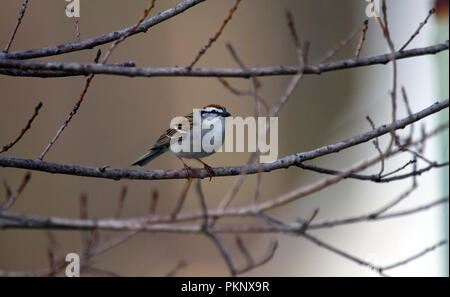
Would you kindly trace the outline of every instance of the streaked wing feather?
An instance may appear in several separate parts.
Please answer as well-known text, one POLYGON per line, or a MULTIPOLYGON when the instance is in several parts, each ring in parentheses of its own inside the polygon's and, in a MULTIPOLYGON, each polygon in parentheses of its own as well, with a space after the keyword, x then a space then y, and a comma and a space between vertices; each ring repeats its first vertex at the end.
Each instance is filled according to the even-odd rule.
MULTIPOLYGON (((183 125, 179 124, 178 129, 172 128, 167 129, 165 133, 160 136, 152 148, 153 149, 157 149, 167 147, 169 147, 171 139, 175 136, 176 132, 177 133, 181 134, 186 133, 181 129, 183 125)), ((193 124, 193 113, 191 113, 185 116, 188 120, 191 127, 193 124)), ((181 135, 177 137, 177 139, 182 137, 181 135)))

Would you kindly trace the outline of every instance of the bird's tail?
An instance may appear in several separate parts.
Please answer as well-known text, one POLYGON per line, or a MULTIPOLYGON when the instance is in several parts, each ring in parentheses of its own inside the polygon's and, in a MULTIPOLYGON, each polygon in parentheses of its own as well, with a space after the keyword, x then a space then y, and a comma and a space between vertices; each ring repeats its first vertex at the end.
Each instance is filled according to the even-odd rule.
POLYGON ((149 152, 142 156, 136 161, 131 165, 133 166, 137 165, 143 167, 144 166, 154 159, 158 157, 167 151, 167 149, 151 149, 149 152))

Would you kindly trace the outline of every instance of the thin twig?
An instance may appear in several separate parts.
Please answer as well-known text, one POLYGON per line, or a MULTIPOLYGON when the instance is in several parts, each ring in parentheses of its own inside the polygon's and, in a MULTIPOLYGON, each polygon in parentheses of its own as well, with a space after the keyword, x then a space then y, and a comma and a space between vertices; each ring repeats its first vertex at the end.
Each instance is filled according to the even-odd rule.
POLYGON ((127 29, 125 33, 118 39, 112 44, 104 56, 101 62, 101 64, 105 64, 114 50, 117 46, 120 43, 131 35, 136 32, 137 29, 145 19, 154 7, 156 0, 150 0, 148 7, 145 9, 143 14, 141 18, 139 19, 135 25, 127 29))
POLYGON ((14 38, 21 23, 28 5, 29 0, 24 0, 22 4, 22 6, 18 19, 9 39, 4 49, 3 53, 8 53, 9 50, 14 38))
MULTIPOLYGON (((381 215, 389 210, 398 204, 406 198, 414 191, 418 188, 416 177, 417 176, 412 176, 413 181, 411 187, 403 193, 396 199, 395 199, 371 214, 369 218, 374 218, 381 215)), ((416 163, 413 165, 416 166, 416 163)))
POLYGON ((193 67, 206 52, 220 36, 228 22, 230 21, 234 13, 237 9, 241 1, 242 0, 236 0, 235 4, 234 5, 230 10, 226 18, 223 22, 219 29, 214 35, 214 36, 209 38, 208 43, 199 51, 194 59, 188 67, 189 69, 193 67))
MULTIPOLYGON (((397 60, 395 56, 395 47, 391 38, 388 24, 387 9, 386 1, 382 0, 382 10, 383 20, 379 17, 375 18, 384 36, 390 50, 393 69, 392 82, 392 89, 390 93, 391 94, 392 116, 392 122, 396 122, 397 104, 397 60)), ((391 140, 388 146, 387 151, 391 150, 394 143, 399 145, 398 138, 394 130, 391 130, 391 140)))
POLYGON ((360 30, 360 28, 359 26, 353 30, 345 39, 340 40, 338 44, 336 45, 330 50, 320 59, 319 59, 318 63, 323 63, 327 61, 337 54, 340 50, 348 44, 357 34, 360 30))
MULTIPOLYGON (((371 142, 373 143, 381 158, 380 162, 381 164, 381 166, 378 176, 381 177, 384 171, 385 163, 382 150, 381 149, 379 143, 378 138, 376 138, 371 142)), ((368 116, 366 116, 366 118, 370 124, 372 128, 373 129, 377 128, 376 127, 372 119, 368 116)))
POLYGON ((201 211, 203 214, 203 223, 205 227, 208 223, 208 208, 206 203, 204 194, 201 187, 201 180, 197 180, 196 185, 196 190, 199 197, 200 207, 201 207, 201 211))
POLYGON ((125 184, 124 186, 122 186, 121 192, 119 198, 118 206, 115 213, 115 218, 120 218, 120 216, 122 212, 124 205, 125 200, 127 193, 128 188, 125 184))
POLYGON ((171 215, 173 219, 175 219, 180 211, 182 207, 187 196, 187 194, 192 182, 192 179, 190 178, 188 179, 187 179, 184 185, 177 203, 175 208, 171 215))
POLYGON ((430 247, 429 247, 422 251, 416 254, 396 263, 390 265, 384 266, 378 268, 379 272, 379 273, 383 273, 384 271, 396 268, 407 264, 413 261, 438 248, 448 243, 448 241, 447 240, 443 240, 434 245, 430 247))
POLYGON ((3 179, 3 184, 5 188, 6 193, 6 197, 10 197, 12 195, 12 191, 6 180, 7 179, 3 179))
POLYGON ((364 22, 363 27, 359 41, 357 47, 355 54, 355 57, 359 57, 361 52, 361 50, 365 40, 367 31, 368 29, 368 22, 367 18, 364 22))
MULTIPOLYGON (((262 85, 261 81, 256 77, 258 76, 251 76, 252 86, 252 92, 251 90, 249 95, 250 95, 254 97, 255 114, 256 119, 259 115, 260 111, 260 105, 263 104, 267 112, 269 111, 269 107, 267 103, 261 96, 259 93, 259 89, 260 89, 262 85)), ((236 50, 234 48, 231 44, 232 43, 227 43, 226 46, 236 63, 240 66, 242 70, 246 70, 248 69, 244 63, 242 61, 237 54, 236 50)), ((221 82, 225 87, 229 86, 230 91, 231 91, 235 90, 223 79, 222 78, 221 82)), ((242 96, 245 93, 241 93, 242 96)), ((220 77, 219 80, 221 79, 220 77)))
POLYGON ((272 259, 275 254, 276 250, 278 246, 278 241, 274 240, 272 240, 269 244, 265 255, 259 260, 253 263, 253 265, 247 265, 241 269, 235 272, 238 274, 242 274, 261 266, 265 264, 272 259))
POLYGON ((155 215, 156 211, 157 202, 159 197, 159 192, 155 189, 152 193, 149 206, 149 214, 151 215, 155 215))
MULTIPOLYGON (((277 116, 279 112, 284 105, 288 100, 290 96, 293 92, 303 77, 304 73, 305 66, 305 57, 301 45, 300 39, 296 31, 295 26, 294 20, 292 15, 288 10, 286 14, 288 24, 295 47, 297 55, 297 59, 299 64, 299 72, 293 77, 280 98, 278 103, 273 106, 268 115, 271 117, 277 116)), ((269 126, 266 127, 269 128, 269 126)))
MULTIPOLYGON (((31 50, 19 51, 6 54, 0 53, 0 59, 30 59, 34 58, 65 54, 66 53, 87 49, 91 49, 98 46, 120 39, 123 35, 127 34, 131 27, 130 27, 105 34, 89 39, 53 46, 31 50)), ((131 35, 148 31, 152 27, 176 16, 177 15, 182 13, 200 3, 201 3, 207 0, 184 0, 176 5, 142 22, 141 24, 131 35)))
MULTIPOLYGON (((56 141, 57 141, 61 134, 68 125, 77 112, 81 105, 89 87, 91 82, 94 77, 94 74, 90 74, 88 78, 86 80, 85 85, 78 100, 69 115, 50 142, 46 147, 39 157, 38 159, 42 161, 45 156, 56 141)), ((95 59, 94 58, 95 63, 98 63, 101 54, 101 50, 98 50, 95 59)))
POLYGON ((0 151, 0 153, 6 152, 7 151, 18 142, 31 127, 31 124, 33 121, 37 116, 40 109, 43 105, 42 102, 39 102, 37 106, 36 106, 33 114, 29 120, 28 120, 27 124, 21 131, 21 132, 15 140, 8 144, 4 146, 3 147, 0 151))
MULTIPOLYGON (((351 178, 361 180, 367 180, 378 183, 387 183, 398 180, 402 180, 414 176, 418 176, 424 173, 429 171, 434 168, 438 168, 450 166, 448 161, 440 163, 431 164, 428 166, 420 169, 414 170, 408 173, 388 177, 414 163, 416 161, 411 160, 402 166, 396 169, 391 172, 385 174, 380 177, 379 174, 366 175, 360 174, 351 174, 346 178, 351 178)), ((309 170, 320 173, 332 175, 337 175, 342 173, 342 171, 334 170, 306 164, 302 163, 298 163, 297 166, 303 169, 309 170)))
MULTIPOLYGON (((79 213, 80 213, 79 217, 84 220, 88 218, 88 196, 86 192, 82 192, 79 197, 79 213)), ((81 235, 84 253, 88 253, 90 244, 90 235, 88 231, 85 231, 81 233, 81 235)))
POLYGON ((224 197, 221 201, 218 208, 220 210, 224 210, 229 206, 231 202, 238 192, 248 173, 249 167, 250 169, 250 164, 252 164, 256 158, 256 153, 252 153, 249 158, 246 164, 241 171, 238 178, 235 182, 233 186, 224 197))
POLYGON ((179 272, 179 271, 187 266, 187 263, 183 260, 182 260, 178 262, 175 267, 170 270, 165 276, 168 277, 172 277, 179 272))
POLYGON ((218 81, 233 94, 239 96, 253 96, 253 92, 250 90, 239 90, 230 85, 226 80, 220 77, 218 77, 218 81))
POLYGON ((16 190, 8 195, 6 201, 0 205, 0 210, 6 210, 10 208, 17 200, 25 187, 28 183, 31 177, 31 172, 27 171, 23 178, 21 183, 16 190))
MULTIPOLYGON (((409 103, 409 100, 407 95, 406 90, 404 86, 401 87, 402 95, 407 111, 408 115, 410 115, 413 113, 409 103)), ((410 132, 408 138, 406 139, 406 143, 410 143, 412 140, 414 133, 414 124, 410 126, 410 132)))
POLYGON ((288 26, 290 30, 291 36, 293 40, 300 68, 300 74, 302 71, 302 69, 305 65, 305 61, 304 63, 305 56, 303 52, 302 44, 296 30, 295 25, 294 19, 291 12, 288 10, 286 13, 286 15, 288 26))
POLYGON ((415 163, 416 161, 417 160, 413 159, 411 160, 410 160, 403 165, 394 170, 391 171, 382 175, 381 178, 385 178, 401 171, 410 165, 415 163))
MULTIPOLYGON (((239 176, 232 188, 228 192, 226 196, 222 200, 219 205, 219 209, 223 210, 228 207, 231 202, 238 192, 240 188, 246 177, 247 169, 255 160, 258 156, 259 149, 258 147, 257 152, 253 152, 250 156, 246 164, 246 166, 239 176)), ((252 77, 253 89, 253 93, 255 100, 255 117, 259 116, 259 109, 260 111, 259 105, 262 101, 266 107, 268 107, 267 103, 259 97, 257 91, 261 84, 256 77, 252 77)), ((243 70, 247 68, 246 67, 231 44, 227 42, 227 48, 235 61, 243 70)), ((259 176, 262 173, 258 173, 259 176)))
POLYGON ((235 240, 236 242, 236 244, 242 254, 246 260, 247 264, 246 265, 247 267, 251 267, 254 266, 255 263, 251 256, 249 251, 248 250, 245 246, 242 240, 239 236, 236 236, 235 240))
POLYGON ((424 21, 420 23, 418 28, 417 29, 404 45, 401 47, 399 51, 403 51, 410 43, 420 32, 421 30, 425 25, 428 21, 431 16, 437 11, 435 10, 437 9, 434 8, 430 9, 427 16, 424 21))
POLYGON ((83 270, 84 271, 96 274, 99 274, 103 276, 114 277, 121 277, 121 275, 115 272, 103 269, 90 266, 86 266, 82 268, 83 270))
POLYGON ((80 30, 79 21, 77 17, 76 19, 75 15, 73 18, 74 20, 76 33, 77 41, 80 41, 80 30))
POLYGON ((231 276, 236 276, 237 274, 237 270, 233 260, 230 254, 223 243, 218 235, 205 229, 205 234, 215 243, 219 250, 227 265, 230 272, 231 276))

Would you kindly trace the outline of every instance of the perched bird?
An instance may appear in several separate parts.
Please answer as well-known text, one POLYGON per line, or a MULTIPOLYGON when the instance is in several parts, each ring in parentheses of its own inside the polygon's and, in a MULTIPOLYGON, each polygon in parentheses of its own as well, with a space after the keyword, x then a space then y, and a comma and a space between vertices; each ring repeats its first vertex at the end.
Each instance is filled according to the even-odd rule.
MULTIPOLYGON (((204 148, 201 141, 208 132, 212 143, 218 141, 219 146, 223 143, 225 136, 225 120, 230 114, 225 107, 215 104, 211 104, 200 109, 198 114, 199 124, 194 119, 193 112, 185 116, 189 123, 189 127, 185 128, 190 130, 183 130, 182 124, 177 124, 177 127, 172 127, 166 130, 166 132, 159 137, 156 142, 145 155, 142 156, 136 161, 132 165, 144 166, 157 157, 168 151, 178 157, 184 165, 184 169, 187 170, 190 176, 194 175, 192 168, 187 165, 182 158, 195 159, 199 161, 209 173, 211 178, 214 174, 212 168, 200 159, 215 153, 215 150, 209 151, 204 148), (170 143, 177 141, 179 144, 189 131, 190 148, 186 151, 184 150, 178 151, 174 150, 170 143), (193 138, 193 131, 194 127, 200 128, 201 134, 201 138, 193 138), (200 151, 195 151, 196 144, 200 151), (200 127, 194 125, 201 125, 200 127)), ((215 144, 211 143, 212 147, 215 144)))

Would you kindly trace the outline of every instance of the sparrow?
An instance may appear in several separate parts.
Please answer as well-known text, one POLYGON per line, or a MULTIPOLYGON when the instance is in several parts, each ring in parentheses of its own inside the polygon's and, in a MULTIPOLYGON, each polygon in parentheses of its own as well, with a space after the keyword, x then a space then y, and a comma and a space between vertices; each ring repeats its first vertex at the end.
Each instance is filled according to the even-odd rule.
POLYGON ((142 167, 161 155, 169 151, 179 159, 184 164, 184 169, 188 171, 188 175, 191 177, 195 175, 194 170, 184 162, 182 158, 195 159, 201 163, 208 172, 210 176, 210 181, 214 173, 211 167, 200 159, 214 154, 218 148, 213 142, 220 140, 219 145, 223 144, 225 137, 225 118, 231 115, 223 106, 216 104, 210 104, 199 110, 197 115, 200 121, 198 124, 194 118, 194 112, 185 116, 189 123, 189 127, 184 127, 180 123, 166 130, 157 140, 147 153, 142 156, 131 165, 137 165, 142 167), (188 134, 190 138, 190 146, 187 150, 175 150, 171 144, 175 141, 181 144, 183 137, 186 137, 188 134), (203 138, 208 132, 210 137, 210 143, 215 148, 209 151, 205 150, 201 142, 203 138), (201 128, 201 138, 193 138, 193 127, 201 128), (200 151, 195 151, 196 144, 200 151), (194 125, 201 125, 200 127, 194 125))

